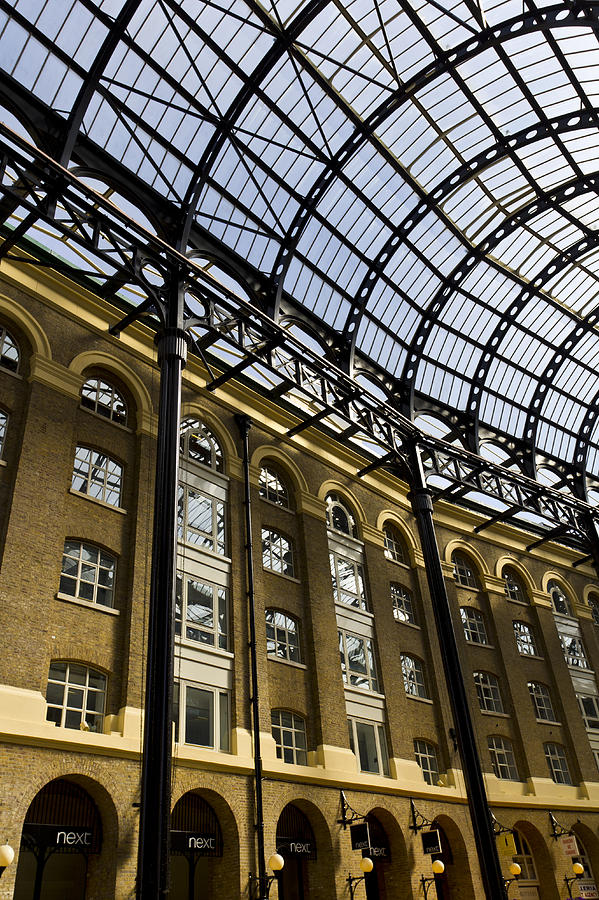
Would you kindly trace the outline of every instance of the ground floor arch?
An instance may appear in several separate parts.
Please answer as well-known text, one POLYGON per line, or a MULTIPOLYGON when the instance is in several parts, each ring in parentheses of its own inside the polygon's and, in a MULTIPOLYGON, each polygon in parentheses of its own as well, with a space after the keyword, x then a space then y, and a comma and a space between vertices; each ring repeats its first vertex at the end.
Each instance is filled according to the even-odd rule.
POLYGON ((434 882, 437 900, 475 900, 475 896, 468 856, 464 839, 456 823, 448 816, 442 815, 437 817, 432 827, 439 831, 441 853, 433 856, 432 859, 440 859, 444 864, 445 868, 443 874, 434 876, 434 882))
POLYGON ((321 812, 310 802, 303 800, 294 800, 283 808, 278 819, 276 831, 276 849, 283 857, 285 864, 277 879, 278 894, 279 900, 325 900, 335 894, 334 868, 329 827, 321 812))
POLYGON ((39 791, 31 803, 24 819, 13 900, 68 900, 86 900, 91 876, 99 867, 97 861, 104 846, 104 827, 98 806, 86 788, 70 778, 59 778, 50 782, 39 791))

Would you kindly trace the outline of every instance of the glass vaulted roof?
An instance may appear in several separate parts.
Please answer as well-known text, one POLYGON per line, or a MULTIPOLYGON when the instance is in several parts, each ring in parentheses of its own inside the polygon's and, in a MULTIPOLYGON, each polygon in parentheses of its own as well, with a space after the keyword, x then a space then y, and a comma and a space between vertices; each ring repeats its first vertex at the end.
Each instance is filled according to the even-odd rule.
POLYGON ((3 121, 76 173, 118 192, 129 213, 175 246, 199 251, 238 280, 261 309, 321 341, 331 357, 362 384, 378 391, 424 428, 530 475, 541 473, 553 487, 599 480, 599 436, 596 417, 599 392, 599 2, 541 2, 529 0, 157 0, 0 0, 0 115, 3 121))

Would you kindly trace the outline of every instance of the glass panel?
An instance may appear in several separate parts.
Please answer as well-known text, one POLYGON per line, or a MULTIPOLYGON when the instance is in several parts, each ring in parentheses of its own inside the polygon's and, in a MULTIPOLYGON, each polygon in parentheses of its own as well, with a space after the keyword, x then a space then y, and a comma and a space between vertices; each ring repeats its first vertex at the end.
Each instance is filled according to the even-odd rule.
POLYGON ((214 747, 213 726, 213 717, 214 697, 212 692, 186 686, 186 719, 185 742, 189 744, 195 744, 208 747, 214 747))
POLYGON ((379 773, 379 764, 374 730, 374 726, 360 722, 356 722, 356 727, 359 751, 360 767, 362 771, 374 773, 379 773))

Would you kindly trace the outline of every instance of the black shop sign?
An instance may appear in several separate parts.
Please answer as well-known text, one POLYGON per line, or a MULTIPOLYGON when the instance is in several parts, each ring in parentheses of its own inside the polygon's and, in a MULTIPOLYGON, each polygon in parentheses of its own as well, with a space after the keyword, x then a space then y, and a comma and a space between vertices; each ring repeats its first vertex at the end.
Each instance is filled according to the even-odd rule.
POLYGON ((190 853, 201 856, 204 855, 215 856, 218 850, 217 835, 214 833, 201 833, 189 831, 171 830, 171 850, 179 852, 190 853))
POLYGON ((440 854, 442 852, 441 845, 440 834, 438 830, 433 829, 427 832, 423 832, 421 836, 422 839, 423 853, 430 855, 440 854))
POLYGON ((66 852, 78 852, 87 853, 100 851, 94 840, 94 831, 92 827, 69 825, 54 825, 31 823, 26 823, 24 830, 29 838, 34 840, 37 846, 56 849, 66 852))

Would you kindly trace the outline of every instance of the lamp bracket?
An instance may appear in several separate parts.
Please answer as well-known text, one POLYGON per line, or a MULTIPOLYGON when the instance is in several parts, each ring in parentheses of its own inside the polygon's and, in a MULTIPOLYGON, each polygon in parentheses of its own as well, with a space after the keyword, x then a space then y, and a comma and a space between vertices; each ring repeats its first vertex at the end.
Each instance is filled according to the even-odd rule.
MULTIPOLYGON (((337 824, 341 824, 345 830, 348 825, 357 820, 365 820, 366 816, 359 813, 348 803, 344 791, 340 789, 341 818, 337 820, 337 824), (348 816, 348 810, 352 814, 348 816)), ((351 883, 350 885, 350 892, 351 890, 351 883)))
POLYGON ((514 834, 514 829, 504 825, 498 821, 494 813, 490 811, 490 816, 494 834, 496 837, 502 834, 507 834, 505 833, 514 834))
POLYGON ((570 835, 573 833, 571 829, 564 828, 556 819, 552 812, 549 810, 549 816, 551 828, 551 835, 555 841, 556 840, 563 835, 570 835))
POLYGON ((410 803, 411 821, 409 828, 415 832, 415 833, 427 826, 432 826, 434 822, 423 816, 416 808, 413 799, 410 798, 410 803))

